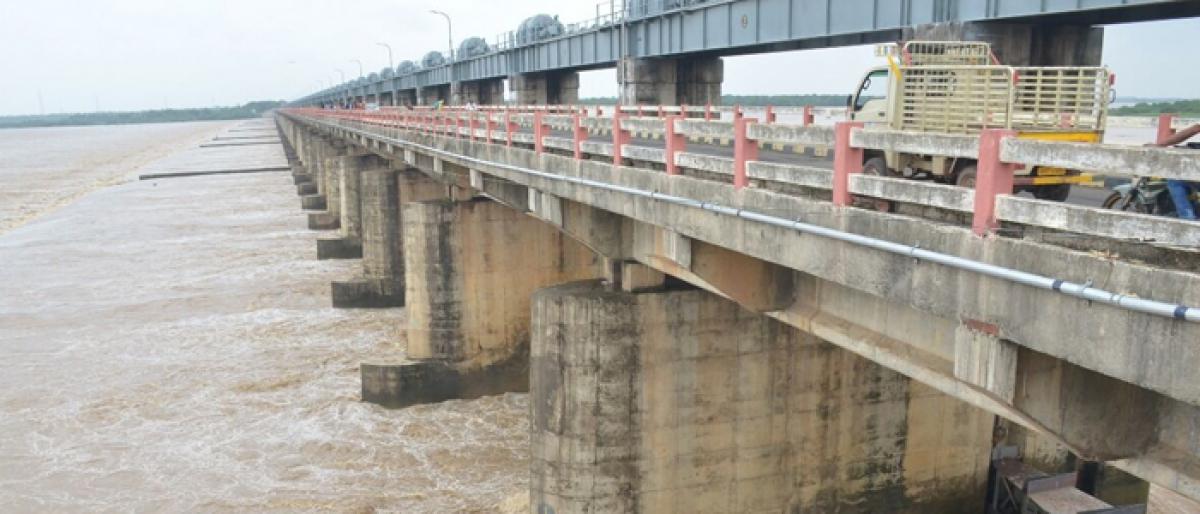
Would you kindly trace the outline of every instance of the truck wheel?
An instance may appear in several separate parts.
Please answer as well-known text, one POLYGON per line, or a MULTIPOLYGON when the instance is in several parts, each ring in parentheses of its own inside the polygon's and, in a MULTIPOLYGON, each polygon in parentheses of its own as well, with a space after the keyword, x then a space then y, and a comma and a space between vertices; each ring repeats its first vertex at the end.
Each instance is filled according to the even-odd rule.
POLYGON ((1070 184, 1057 184, 1059 185, 1041 186, 1034 188, 1032 192, 1035 198, 1050 201, 1062 202, 1066 200, 1070 193, 1070 184))
POLYGON ((959 186, 974 189, 976 184, 976 165, 968 165, 960 169, 956 175, 955 184, 959 186))
POLYGON ((867 175, 884 176, 895 176, 887 166, 886 161, 883 157, 875 157, 867 160, 863 165, 862 172, 867 175))

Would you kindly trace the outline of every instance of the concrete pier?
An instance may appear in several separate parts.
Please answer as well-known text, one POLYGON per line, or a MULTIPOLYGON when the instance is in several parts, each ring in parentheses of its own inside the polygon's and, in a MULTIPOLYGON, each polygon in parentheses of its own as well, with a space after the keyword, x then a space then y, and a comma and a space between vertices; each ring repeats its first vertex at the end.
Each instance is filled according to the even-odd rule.
POLYGON ((552 72, 531 73, 516 75, 509 77, 509 89, 516 94, 518 105, 551 105, 574 104, 579 102, 579 74, 575 71, 556 71, 552 72))
POLYGON ((531 372, 533 510, 560 514, 582 512, 864 512, 960 513, 966 505, 983 504, 994 417, 823 341, 701 290, 634 292, 612 291, 592 281, 553 287, 536 292, 533 309, 531 372))
POLYGON ((334 237, 324 237, 317 240, 318 259, 362 258, 362 190, 361 177, 363 172, 370 169, 387 167, 387 163, 373 154, 353 152, 331 160, 336 172, 330 183, 336 185, 336 202, 332 202, 328 207, 327 212, 338 219, 338 235, 334 237))
POLYGON ((362 223, 362 275, 349 281, 335 281, 330 285, 333 307, 353 308, 404 306, 405 290, 404 240, 402 233, 401 205, 410 202, 450 199, 464 196, 466 192, 458 188, 436 182, 414 170, 373 169, 362 172, 362 199, 361 203, 362 223))
POLYGON ((723 79, 723 60, 718 57, 692 57, 688 58, 623 59, 618 66, 621 105, 647 104, 652 105, 718 105, 721 101, 721 86, 723 79))
POLYGON ((504 84, 502 79, 488 79, 476 81, 460 82, 455 84, 456 88, 454 94, 455 104, 463 104, 490 105, 504 103, 504 84))
POLYGON ((405 296, 408 319, 407 363, 362 366, 364 400, 392 407, 528 389, 528 364, 530 301, 533 291, 552 285, 600 276, 599 262, 588 249, 541 221, 490 200, 478 198, 465 201, 443 200, 403 204, 401 216, 404 236, 405 296))

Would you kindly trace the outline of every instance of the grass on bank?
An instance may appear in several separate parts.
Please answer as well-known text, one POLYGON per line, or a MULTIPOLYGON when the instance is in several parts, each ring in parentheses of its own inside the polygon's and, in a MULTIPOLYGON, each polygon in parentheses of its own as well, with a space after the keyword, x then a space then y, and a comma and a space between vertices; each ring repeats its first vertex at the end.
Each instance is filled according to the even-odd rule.
POLYGON ((0 129, 15 128, 131 124, 244 119, 262 116, 264 112, 283 105, 283 101, 256 101, 239 106, 185 109, 167 109, 121 112, 68 113, 60 114, 7 116, 0 116, 0 129))

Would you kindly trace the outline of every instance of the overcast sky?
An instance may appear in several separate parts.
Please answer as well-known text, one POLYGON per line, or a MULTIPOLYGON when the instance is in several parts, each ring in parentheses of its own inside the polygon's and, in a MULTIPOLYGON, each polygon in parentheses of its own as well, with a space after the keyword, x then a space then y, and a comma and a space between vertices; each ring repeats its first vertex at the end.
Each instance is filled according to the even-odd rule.
MULTIPOLYGON (((592 0, 90 0, 0 0, 0 114, 38 114, 40 94, 46 113, 241 104, 254 99, 294 99, 339 79, 338 67, 350 78, 359 74, 355 58, 362 60, 367 74, 388 65, 386 50, 376 42, 390 43, 399 60, 418 60, 428 50, 446 50, 445 21, 427 10, 443 9, 453 17, 455 43, 469 36, 482 36, 492 41, 497 33, 513 29, 527 16, 541 12, 559 15, 563 23, 594 17, 596 5, 592 0)), ((1108 27, 1103 61, 1118 73, 1118 94, 1128 96, 1200 97, 1200 66, 1195 66, 1195 37, 1200 34, 1200 19, 1108 27)), ((863 47, 726 58, 724 92, 733 94, 780 93, 848 93, 865 68, 876 63, 870 47, 863 47)), ((606 70, 586 73, 582 78, 581 96, 616 96, 615 73, 606 70)))

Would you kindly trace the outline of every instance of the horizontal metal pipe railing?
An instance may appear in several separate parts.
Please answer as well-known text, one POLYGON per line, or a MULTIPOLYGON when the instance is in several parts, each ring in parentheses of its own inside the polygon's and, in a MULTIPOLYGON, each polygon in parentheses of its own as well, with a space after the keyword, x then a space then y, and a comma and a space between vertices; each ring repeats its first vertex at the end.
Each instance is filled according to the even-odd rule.
MULTIPOLYGON (((1117 293, 1053 277, 1045 276, 925 249, 915 245, 907 245, 758 212, 689 198, 583 178, 560 175, 503 163, 489 161, 451 152, 401 139, 368 132, 359 128, 338 127, 344 130, 385 143, 462 163, 505 170, 543 179, 564 182, 641 197, 676 205, 694 208, 784 228, 941 265, 1064 295, 1104 304, 1127 310, 1191 322, 1200 322, 1200 309, 1176 303, 1166 302, 1117 293)), ((316 118, 308 118, 314 122, 321 123, 316 118)))

